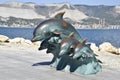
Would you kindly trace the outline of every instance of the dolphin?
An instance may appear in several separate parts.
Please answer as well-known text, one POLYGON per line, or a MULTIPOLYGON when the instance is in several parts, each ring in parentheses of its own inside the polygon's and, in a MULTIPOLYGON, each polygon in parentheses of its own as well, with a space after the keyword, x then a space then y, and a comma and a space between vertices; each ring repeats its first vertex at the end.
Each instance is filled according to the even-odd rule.
MULTIPOLYGON (((96 56, 93 52, 88 45, 84 44, 86 45, 81 46, 81 44, 78 44, 76 48, 74 49, 74 53, 75 53, 72 58, 74 59, 72 60, 77 60, 77 64, 81 66, 78 66, 74 71, 74 72, 85 74, 94 74, 100 71, 101 71, 102 67, 100 64, 102 62, 95 57, 96 56)), ((72 69, 71 67, 70 71, 73 71, 72 69)))
POLYGON ((73 59, 75 59, 83 57, 89 57, 87 58, 91 57, 95 57, 97 55, 95 54, 94 54, 89 45, 84 43, 86 42, 84 41, 81 43, 77 44, 75 48, 74 47, 74 52, 73 59))
POLYGON ((60 43, 61 38, 59 34, 54 34, 53 32, 52 36, 42 41, 38 50, 40 50, 47 49, 47 53, 51 53, 56 47, 55 48, 55 44, 60 43), (54 43, 53 44, 53 42, 54 42, 54 43))
POLYGON ((56 14, 54 18, 49 19, 42 22, 34 29, 33 36, 32 41, 31 39, 32 42, 39 41, 43 40, 49 37, 51 37, 52 33, 56 34, 60 34, 61 38, 65 38, 66 37, 72 32, 74 32, 74 36, 73 37, 78 40, 81 41, 82 41, 82 39, 78 32, 76 30, 72 25, 67 22, 63 20, 63 16, 65 12, 61 12, 57 14, 57 16, 56 14))
MULTIPOLYGON (((59 51, 60 51, 59 48, 60 44, 58 43, 52 43, 48 41, 52 38, 55 38, 55 36, 44 40, 43 40, 41 44, 40 45, 39 49, 37 50, 42 50, 47 48, 46 54, 47 53, 52 53, 53 55, 53 57, 50 64, 51 67, 56 67, 58 64, 60 60, 58 57, 59 51)), ((56 37, 57 37, 57 36, 56 35, 56 37)))
POLYGON ((48 39, 46 39, 42 41, 39 48, 38 49, 38 50, 42 50, 50 47, 50 45, 48 41, 48 39))
POLYGON ((77 45, 74 49, 74 55, 72 56, 73 60, 77 60, 79 62, 77 62, 80 66, 79 65, 77 69, 76 67, 75 73, 76 72, 84 74, 94 74, 100 71, 101 71, 102 67, 101 67, 100 63, 103 63, 95 57, 97 55, 95 54, 94 54, 89 45, 84 43, 87 42, 85 40, 81 43, 77 44, 77 45))
POLYGON ((39 48, 37 49, 40 50, 47 49, 46 53, 51 53, 55 48, 56 47, 52 44, 47 41, 49 40, 45 40, 43 41, 42 41, 39 48))
POLYGON ((42 41, 38 50, 42 50, 47 48, 46 54, 47 53, 52 53, 53 54, 53 58, 52 58, 50 66, 52 67, 56 67, 58 64, 60 60, 60 58, 58 58, 58 54, 60 50, 59 49, 60 43, 59 42, 61 41, 58 41, 62 39, 61 38, 59 34, 54 34, 53 32, 52 36, 42 41))
POLYGON ((70 33, 71 34, 67 37, 62 39, 60 45, 60 51, 59 56, 61 56, 65 54, 69 54, 68 55, 72 53, 73 52, 73 48, 78 44, 79 44, 79 41, 77 39, 73 38, 74 32, 70 33))

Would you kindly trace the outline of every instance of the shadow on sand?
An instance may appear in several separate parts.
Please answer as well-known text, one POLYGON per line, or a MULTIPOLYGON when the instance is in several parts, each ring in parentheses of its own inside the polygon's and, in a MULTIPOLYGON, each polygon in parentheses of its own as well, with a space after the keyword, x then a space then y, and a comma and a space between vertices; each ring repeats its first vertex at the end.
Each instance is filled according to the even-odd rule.
POLYGON ((45 65, 50 65, 51 62, 49 61, 45 62, 39 62, 32 65, 32 66, 36 66, 45 65))

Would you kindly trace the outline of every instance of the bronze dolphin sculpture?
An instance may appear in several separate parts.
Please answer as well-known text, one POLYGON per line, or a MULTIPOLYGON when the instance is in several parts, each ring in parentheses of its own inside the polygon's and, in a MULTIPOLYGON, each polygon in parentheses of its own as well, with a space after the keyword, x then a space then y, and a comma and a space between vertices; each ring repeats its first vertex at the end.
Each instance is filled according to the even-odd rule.
POLYGON ((84 74, 92 74, 96 73, 101 70, 101 66, 99 64, 99 60, 96 59, 94 54, 93 52, 87 44, 85 44, 86 40, 82 39, 78 32, 75 29, 72 25, 63 20, 63 18, 64 12, 62 13, 58 13, 54 18, 46 20, 40 23, 35 29, 33 35, 34 35, 32 40, 33 42, 38 41, 42 41, 41 45, 39 49, 41 50, 47 48, 47 53, 52 53, 54 57, 53 58, 51 62, 51 64, 54 68, 55 66, 57 70, 61 70, 65 68, 67 69, 65 70, 72 72, 76 72, 84 74), (69 55, 72 54, 72 56, 69 55))

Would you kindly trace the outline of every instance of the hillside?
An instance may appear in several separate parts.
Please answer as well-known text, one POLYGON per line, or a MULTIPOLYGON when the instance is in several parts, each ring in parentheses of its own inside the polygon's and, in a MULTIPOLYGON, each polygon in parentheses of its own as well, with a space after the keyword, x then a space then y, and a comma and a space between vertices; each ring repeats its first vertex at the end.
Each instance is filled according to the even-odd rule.
POLYGON ((120 6, 108 6, 100 5, 96 6, 80 5, 73 5, 68 3, 50 4, 37 4, 29 2, 30 3, 13 2, 7 2, 5 3, 0 3, 0 25, 6 27, 35 27, 42 21, 49 18, 53 17, 56 13, 65 11, 64 19, 74 25, 75 25, 76 28, 104 28, 106 26, 112 25, 119 26, 120 24, 120 6))
POLYGON ((95 17, 101 19, 106 19, 104 20, 108 23, 107 24, 113 25, 117 25, 115 24, 120 25, 120 20, 119 22, 120 16, 120 6, 106 6, 102 5, 96 6, 92 6, 80 5, 76 5, 76 8, 80 11, 81 11, 87 15, 87 16, 91 17, 95 17))

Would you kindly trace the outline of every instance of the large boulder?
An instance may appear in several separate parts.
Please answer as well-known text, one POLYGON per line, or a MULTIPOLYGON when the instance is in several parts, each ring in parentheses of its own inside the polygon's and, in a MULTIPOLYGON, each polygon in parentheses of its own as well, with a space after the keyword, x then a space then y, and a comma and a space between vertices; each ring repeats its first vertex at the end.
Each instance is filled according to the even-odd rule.
POLYGON ((22 38, 16 37, 18 38, 10 39, 9 38, 9 42, 12 43, 24 43, 26 41, 24 40, 26 39, 22 38))
POLYGON ((116 54, 119 55, 120 55, 120 49, 119 47, 116 51, 116 54))
POLYGON ((7 42, 9 39, 7 36, 1 35, 0 36, 0 42, 7 42))
POLYGON ((31 45, 33 45, 33 43, 29 40, 26 39, 24 42, 24 44, 31 45))
POLYGON ((120 55, 120 48, 118 48, 118 52, 120 55))
POLYGON ((18 37, 17 38, 11 39, 9 39, 9 42, 12 43, 18 44, 29 45, 33 45, 40 46, 40 41, 34 42, 32 43, 30 40, 18 37))
POLYGON ((118 49, 112 45, 112 44, 108 42, 105 42, 100 45, 99 46, 99 50, 102 52, 109 52, 115 54, 119 54, 119 49, 118 49))
POLYGON ((95 43, 91 43, 90 48, 95 52, 99 51, 98 45, 97 47, 95 43))

